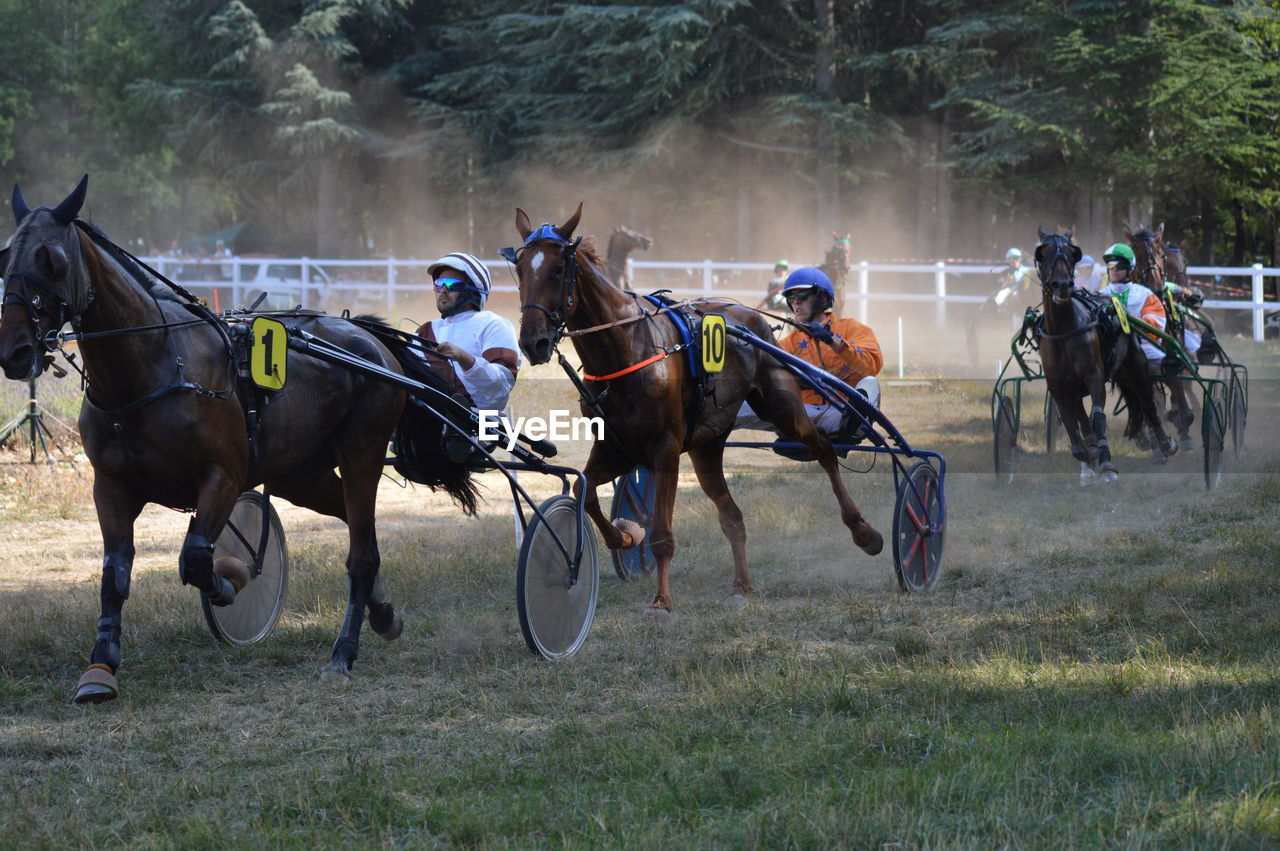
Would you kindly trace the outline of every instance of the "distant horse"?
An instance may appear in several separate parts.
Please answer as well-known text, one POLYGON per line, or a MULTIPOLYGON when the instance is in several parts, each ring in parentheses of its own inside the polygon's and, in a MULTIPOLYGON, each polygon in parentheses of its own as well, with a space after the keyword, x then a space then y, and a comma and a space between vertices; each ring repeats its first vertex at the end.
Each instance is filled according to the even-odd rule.
MULTIPOLYGON (((655 497, 650 532, 657 573, 656 595, 644 613, 649 617, 668 618, 673 607, 668 577, 673 554, 672 515, 681 453, 689 453, 700 485, 717 507, 721 528, 731 544, 736 572, 730 600, 743 603, 753 589, 747 571, 744 522, 723 475, 723 447, 744 399, 789 439, 806 444, 827 474, 842 515, 856 545, 873 556, 883 548, 882 536, 869 525, 845 490, 830 440, 816 428, 804 409, 797 380, 770 356, 748 344, 730 343, 723 371, 696 377, 683 353, 667 357, 682 341, 670 316, 653 314, 639 297, 609 284, 589 243, 573 239, 583 210, 580 203, 575 213, 560 227, 545 224, 535 230, 524 210, 517 210, 515 225, 524 242, 516 260, 521 302, 520 346, 534 365, 548 362, 563 336, 569 335, 580 358, 588 387, 604 416, 606 437, 593 444, 585 469, 585 507, 611 550, 637 545, 638 537, 609 523, 598 504, 597 487, 643 465, 653 471, 655 497)), ((696 311, 722 314, 730 324, 744 327, 766 341, 774 340, 768 324, 758 313, 734 303, 708 300, 695 302, 696 311)))
POLYGON ((610 236, 606 254, 608 279, 620 288, 629 288, 631 283, 627 275, 627 258, 632 251, 638 249, 647 251, 652 247, 653 241, 650 237, 623 226, 617 226, 610 236))
MULTIPOLYGON (((1141 225, 1135 233, 1127 229, 1123 232, 1135 254, 1134 280, 1150 289, 1161 301, 1170 315, 1165 330, 1182 345, 1185 340, 1182 323, 1173 315, 1174 309, 1165 287, 1166 274, 1165 261, 1167 254, 1163 238, 1163 222, 1153 230, 1141 225)), ((1177 429, 1180 446, 1183 451, 1192 451, 1196 444, 1190 433, 1190 427, 1194 422, 1195 416, 1188 402, 1183 382, 1175 373, 1165 377, 1162 383, 1169 390, 1171 406, 1167 418, 1177 429)))
POLYGON ((1169 452, 1154 451, 1161 458, 1177 449, 1161 428, 1146 370, 1145 356, 1129 334, 1103 334, 1103 310, 1074 285, 1074 268, 1083 253, 1072 241, 1072 228, 1063 233, 1048 233, 1039 228, 1040 243, 1033 256, 1042 287, 1042 321, 1036 331, 1044 376, 1067 432, 1072 455, 1081 463, 1081 482, 1086 485, 1096 479, 1109 483, 1119 477, 1108 444, 1105 408, 1107 381, 1113 379, 1127 404, 1129 415, 1125 436, 1147 433, 1151 446, 1164 447, 1169 452), (1081 401, 1086 394, 1091 399, 1092 411, 1087 414, 1081 401))
POLYGON ((1184 288, 1190 288, 1190 282, 1187 270, 1187 261, 1181 246, 1177 243, 1170 241, 1165 241, 1163 255, 1166 279, 1184 288))
MULTIPOLYGON (((285 387, 258 402, 237 377, 238 351, 226 323, 154 278, 99 230, 77 218, 87 190, 87 176, 58 206, 30 209, 16 185, 12 204, 18 228, 0 254, 5 289, 0 327, 0 364, 8 379, 33 380, 52 362, 57 333, 68 321, 77 332, 88 384, 79 420, 84 449, 94 469, 94 498, 104 546, 100 620, 89 666, 76 689, 75 702, 101 702, 118 696, 116 673, 121 663, 122 607, 130 592, 135 520, 147 502, 193 513, 179 558, 179 577, 221 607, 232 603, 248 576, 215 574, 213 548, 241 492, 259 484, 295 504, 344 520, 349 527, 348 608, 324 672, 348 673, 357 655, 365 609, 375 632, 390 640, 402 630, 401 617, 383 595, 374 520, 375 499, 389 438, 406 402, 402 390, 302 355, 289 358, 285 387)), ((341 319, 310 312, 289 315, 290 323, 388 370, 401 371, 394 355, 372 335, 341 319)), ((440 483, 456 498, 473 507, 474 489, 464 470, 440 483)))
POLYGON ((844 316, 843 310, 846 284, 850 268, 850 234, 840 235, 832 231, 833 244, 827 252, 822 263, 818 266, 832 282, 836 294, 833 308, 835 316, 844 316))

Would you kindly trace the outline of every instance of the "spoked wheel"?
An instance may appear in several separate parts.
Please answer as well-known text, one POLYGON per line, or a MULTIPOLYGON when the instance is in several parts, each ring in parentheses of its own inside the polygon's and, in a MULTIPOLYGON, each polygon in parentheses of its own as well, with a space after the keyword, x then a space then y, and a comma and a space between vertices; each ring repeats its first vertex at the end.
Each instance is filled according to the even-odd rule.
POLYGON ((934 467, 926 461, 919 461, 910 468, 898 488, 893 525, 893 553, 895 570, 900 588, 905 592, 931 590, 939 575, 943 551, 945 527, 944 523, 942 483, 934 467))
POLYGON ((237 594, 234 603, 225 607, 212 606, 205 595, 200 595, 201 603, 208 626, 215 637, 234 645, 250 645, 263 640, 272 631, 282 612, 287 586, 288 556, 284 533, 274 507, 266 505, 268 527, 266 542, 261 554, 261 569, 255 576, 255 554, 262 541, 265 496, 257 491, 249 491, 240 495, 232 511, 229 521, 215 544, 214 559, 229 557, 238 559, 247 565, 252 578, 237 594))
POLYGON ((517 602, 522 633, 530 650, 549 659, 566 657, 576 652, 585 640, 591 626, 597 599, 598 573, 595 536, 591 524, 583 523, 582 553, 576 584, 570 582, 579 524, 578 505, 572 496, 561 494, 546 500, 529 523, 520 551, 517 572, 517 602))
POLYGON ((1207 395, 1202 413, 1202 433, 1205 481, 1207 490, 1213 490, 1220 484, 1223 462, 1222 457, 1225 439, 1225 407, 1222 399, 1207 395))
POLYGON ((1247 417, 1247 398, 1245 394, 1245 386, 1234 370, 1229 385, 1229 422, 1232 446, 1234 456, 1239 459, 1243 452, 1245 440, 1244 436, 1247 417))
POLYGON ((1008 395, 1001 395, 994 423, 994 466, 997 477, 1007 482, 1012 482, 1017 459, 1016 432, 1016 419, 1013 401, 1008 395))
POLYGON ((1052 455, 1056 450, 1059 437, 1064 435, 1065 431, 1056 401, 1052 395, 1047 393, 1045 405, 1045 422, 1046 452, 1052 455))
POLYGON ((610 520, 626 519, 634 522, 644 529, 645 534, 642 541, 629 549, 616 549, 611 551, 615 571, 621 580, 630 581, 649 575, 655 569, 656 561, 649 547, 649 529, 653 512, 654 489, 652 473, 648 468, 638 467, 628 474, 618 478, 615 482, 610 520))

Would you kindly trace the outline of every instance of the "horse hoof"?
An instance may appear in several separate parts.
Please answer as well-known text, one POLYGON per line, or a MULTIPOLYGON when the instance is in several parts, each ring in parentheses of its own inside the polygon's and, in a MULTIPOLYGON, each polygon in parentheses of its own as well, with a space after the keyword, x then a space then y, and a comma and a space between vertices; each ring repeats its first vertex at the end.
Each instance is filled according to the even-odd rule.
POLYGON ((643 616, 648 619, 660 622, 668 622, 672 616, 671 610, 655 605, 651 605, 643 611, 643 616))
POLYGON ((1103 472, 1099 477, 1099 481, 1105 484, 1113 483, 1118 480, 1118 473, 1114 470, 1109 470, 1103 472))
POLYGON ((93 664, 87 669, 79 680, 76 693, 73 699, 76 704, 92 703, 97 704, 112 700, 118 696, 118 682, 107 666, 99 664, 93 664))
POLYGON ((222 577, 230 581, 236 594, 243 590, 252 579, 252 575, 246 563, 240 559, 233 557, 220 557, 214 561, 213 571, 216 576, 222 577))
POLYGON ((642 542, 645 536, 645 532, 644 527, 634 521, 627 518, 618 518, 613 521, 613 525, 622 533, 624 539, 623 544, 617 549, 630 549, 642 542))
POLYGON ((859 543, 858 546, 867 554, 873 556, 878 555, 883 549, 883 536, 872 528, 867 526, 871 536, 866 544, 859 543))
POLYGON ((350 682, 352 676, 350 667, 347 663, 339 662, 330 662, 321 669, 320 674, 320 678, 325 681, 334 682, 350 682))
POLYGON ((1195 439, 1189 436, 1186 436, 1179 439, 1179 446, 1180 450, 1186 452, 1191 452, 1195 450, 1196 446, 1195 439))
POLYGON ((390 611, 390 615, 383 614, 375 615, 371 609, 369 621, 374 632, 387 641, 396 640, 403 632, 403 620, 400 614, 395 608, 388 605, 386 608, 390 611))
POLYGON ((725 604, 728 608, 740 610, 746 608, 749 604, 749 598, 744 594, 740 592, 735 592, 725 598, 725 604))
POLYGON ((1146 450, 1150 448, 1151 444, 1148 438, 1144 435, 1140 433, 1133 438, 1135 445, 1142 450, 1146 450))
POLYGON ((1080 474, 1080 486, 1090 486, 1096 484, 1098 480, 1098 476, 1090 469, 1085 469, 1080 474))
POLYGON ((231 580, 225 577, 215 575, 213 579, 215 589, 211 592, 202 592, 209 600, 212 605, 222 607, 229 606, 234 603, 236 595, 236 589, 231 580))
POLYGON ((1167 438, 1161 446, 1161 450, 1165 456, 1171 457, 1177 453, 1179 448, 1178 441, 1172 438, 1167 438))

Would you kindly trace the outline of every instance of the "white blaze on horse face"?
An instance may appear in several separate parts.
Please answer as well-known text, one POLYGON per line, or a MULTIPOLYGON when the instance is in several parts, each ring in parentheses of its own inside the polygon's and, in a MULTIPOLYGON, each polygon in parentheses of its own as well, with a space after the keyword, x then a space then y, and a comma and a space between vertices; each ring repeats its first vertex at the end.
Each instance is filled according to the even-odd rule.
POLYGON ((533 256, 531 260, 531 271, 536 273, 544 261, 544 253, 540 248, 533 256))

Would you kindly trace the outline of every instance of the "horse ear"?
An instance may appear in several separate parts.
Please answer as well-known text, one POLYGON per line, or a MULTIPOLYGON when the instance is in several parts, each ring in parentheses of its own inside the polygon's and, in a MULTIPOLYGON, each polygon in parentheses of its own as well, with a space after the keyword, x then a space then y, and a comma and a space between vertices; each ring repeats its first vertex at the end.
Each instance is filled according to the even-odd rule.
POLYGON ((1132 242, 1133 238, 1133 235, 1129 227, 1127 224, 1123 231, 1126 241, 1132 242))
POLYGON ((515 226, 522 239, 526 239, 533 230, 528 215, 521 208, 517 208, 516 213, 515 226))
POLYGON ((1074 230, 1074 226, 1070 226, 1072 227, 1068 227, 1065 233, 1066 238, 1070 241, 1072 239, 1074 230))
POLYGON ((564 238, 567 239, 571 238, 574 231, 579 224, 582 213, 583 203, 580 201, 575 212, 564 224, 554 229, 564 238))
POLYGON ((1041 226, 1038 226, 1037 230, 1039 239, 1043 241, 1047 235, 1041 226))
POLYGON ((1158 239, 1161 239, 1163 234, 1164 224, 1162 221, 1154 230, 1155 237, 1158 239))
POLYGON ((75 220, 84 202, 87 189, 88 174, 85 174, 75 189, 54 210, 52 214, 55 220, 61 225, 68 226, 75 220))
POLYGON ((11 203, 15 218, 15 225, 20 224, 29 212, 29 207, 18 184, 14 184, 11 203))

